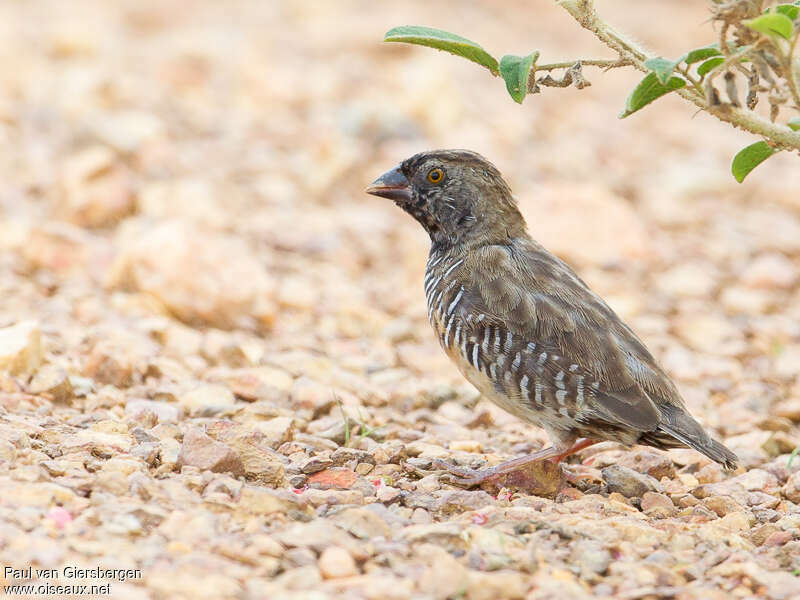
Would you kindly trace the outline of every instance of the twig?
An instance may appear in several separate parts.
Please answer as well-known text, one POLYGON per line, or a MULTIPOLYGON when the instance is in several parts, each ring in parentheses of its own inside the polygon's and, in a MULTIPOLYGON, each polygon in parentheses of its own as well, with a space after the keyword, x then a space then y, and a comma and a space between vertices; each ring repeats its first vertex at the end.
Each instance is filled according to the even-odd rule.
POLYGON ((564 68, 569 68, 579 62, 584 66, 591 66, 602 67, 606 69, 610 69, 627 66, 632 66, 631 62, 625 59, 608 60, 600 59, 582 59, 541 65, 535 65, 535 71, 549 71, 564 68))
MULTIPOLYGON (((773 123, 746 109, 739 108, 726 104, 711 105, 705 95, 692 86, 675 90, 679 95, 720 120, 771 140, 781 147, 800 150, 800 132, 795 132, 786 126, 773 123)), ((590 31, 601 41, 620 55, 621 59, 629 61, 634 68, 644 72, 649 72, 643 63, 651 56, 649 52, 616 30, 600 18, 594 8, 592 0, 556 0, 557 4, 566 10, 581 26, 590 31)))

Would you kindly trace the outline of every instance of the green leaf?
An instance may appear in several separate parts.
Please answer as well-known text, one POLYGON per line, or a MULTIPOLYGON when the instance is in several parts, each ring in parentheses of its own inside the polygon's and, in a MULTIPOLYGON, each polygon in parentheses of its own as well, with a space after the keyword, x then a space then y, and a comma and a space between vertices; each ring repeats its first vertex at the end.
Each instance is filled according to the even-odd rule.
POLYGON ((787 469, 791 467, 793 460, 797 457, 800 452, 800 446, 798 446, 793 449, 792 453, 791 453, 787 463, 787 469))
POLYGON ((761 33, 769 35, 778 35, 786 39, 790 39, 792 35, 792 20, 784 14, 776 13, 763 14, 752 19, 742 21, 743 24, 752 29, 761 33))
POLYGON ((500 73, 505 81, 508 92, 516 102, 521 104, 527 93, 531 68, 539 56, 539 52, 536 51, 524 57, 512 55, 506 55, 501 58, 499 65, 500 73))
POLYGON ((662 85, 666 85, 671 75, 675 68, 685 57, 685 55, 674 61, 662 58, 661 57, 648 59, 644 62, 644 66, 656 74, 658 80, 662 85))
POLYGON ((627 100, 625 109, 619 116, 619 118, 624 118, 637 111, 661 96, 675 90, 686 86, 686 81, 680 77, 674 76, 668 80, 666 86, 660 83, 655 73, 651 72, 643 79, 631 93, 627 100))
POLYGON ((693 64, 702 60, 715 56, 720 56, 721 54, 717 44, 712 44, 712 45, 691 50, 686 56, 685 61, 688 64, 693 64))
POLYGON ((731 170, 737 182, 741 183, 750 172, 757 166, 775 153, 775 150, 764 141, 759 141, 748 146, 739 151, 735 156, 732 162, 731 170))
POLYGON ((787 124, 788 127, 795 131, 800 130, 800 117, 795 117, 790 120, 787 124))
POLYGON ((400 26, 389 30, 384 37, 384 42, 401 42, 426 46, 445 51, 455 55, 460 56, 485 67, 491 71, 494 76, 498 74, 498 61, 479 45, 472 41, 447 31, 421 26, 400 26))
POLYGON ((707 60, 698 66, 697 71, 698 75, 702 77, 719 65, 723 63, 726 60, 722 57, 715 57, 707 60))
POLYGON ((774 12, 782 14, 786 16, 793 21, 797 19, 800 12, 800 7, 797 2, 793 4, 779 4, 773 8, 774 12))

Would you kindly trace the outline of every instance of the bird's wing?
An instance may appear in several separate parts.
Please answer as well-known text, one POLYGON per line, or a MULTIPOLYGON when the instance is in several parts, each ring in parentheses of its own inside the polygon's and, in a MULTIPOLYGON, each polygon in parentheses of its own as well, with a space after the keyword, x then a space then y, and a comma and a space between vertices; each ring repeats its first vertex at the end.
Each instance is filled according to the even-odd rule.
POLYGON ((536 343, 538 347, 564 358, 558 365, 546 360, 542 368, 553 376, 561 369, 570 369, 585 378, 592 402, 585 404, 584 418, 631 427, 641 431, 651 431, 660 424, 661 414, 657 406, 664 403, 682 407, 682 402, 675 387, 642 343, 601 298, 592 292, 570 267, 531 240, 522 240, 515 244, 486 246, 472 252, 463 271, 465 289, 470 292, 463 303, 463 309, 486 314, 487 319, 505 328, 522 341, 536 343))

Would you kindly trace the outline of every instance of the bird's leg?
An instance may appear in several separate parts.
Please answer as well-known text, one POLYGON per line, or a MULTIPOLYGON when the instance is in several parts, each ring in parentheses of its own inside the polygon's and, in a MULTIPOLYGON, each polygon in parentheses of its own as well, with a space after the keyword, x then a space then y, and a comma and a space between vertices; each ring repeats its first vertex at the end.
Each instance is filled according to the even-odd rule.
POLYGON ((559 463, 566 457, 596 443, 596 440, 582 439, 566 450, 561 450, 552 446, 538 451, 528 455, 509 460, 494 466, 478 470, 474 470, 458 467, 439 459, 433 460, 433 466, 444 470, 458 478, 452 481, 458 485, 469 486, 476 486, 522 469, 533 463, 548 459, 555 463, 559 463))

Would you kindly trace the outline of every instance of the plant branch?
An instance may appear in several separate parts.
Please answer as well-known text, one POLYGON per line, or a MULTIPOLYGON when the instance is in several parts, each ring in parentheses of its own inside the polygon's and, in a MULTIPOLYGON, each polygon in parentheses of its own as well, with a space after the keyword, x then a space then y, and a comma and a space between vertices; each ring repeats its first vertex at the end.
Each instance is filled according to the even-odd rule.
MULTIPOLYGON (((795 132, 786 126, 773 123, 748 110, 734 107, 729 104, 710 105, 705 95, 692 86, 675 90, 679 95, 720 120, 771 140, 780 147, 800 150, 800 132, 795 132)), ((556 0, 581 26, 590 31, 607 46, 619 54, 620 59, 628 61, 632 66, 641 71, 648 72, 643 62, 651 57, 649 52, 616 30, 600 18, 594 8, 593 0, 556 0)))
POLYGON ((540 65, 535 65, 535 71, 550 71, 563 68, 569 68, 580 62, 582 66, 591 66, 602 67, 606 69, 610 69, 633 65, 630 61, 623 59, 610 60, 598 59, 577 59, 579 60, 565 61, 556 63, 552 63, 540 65))

